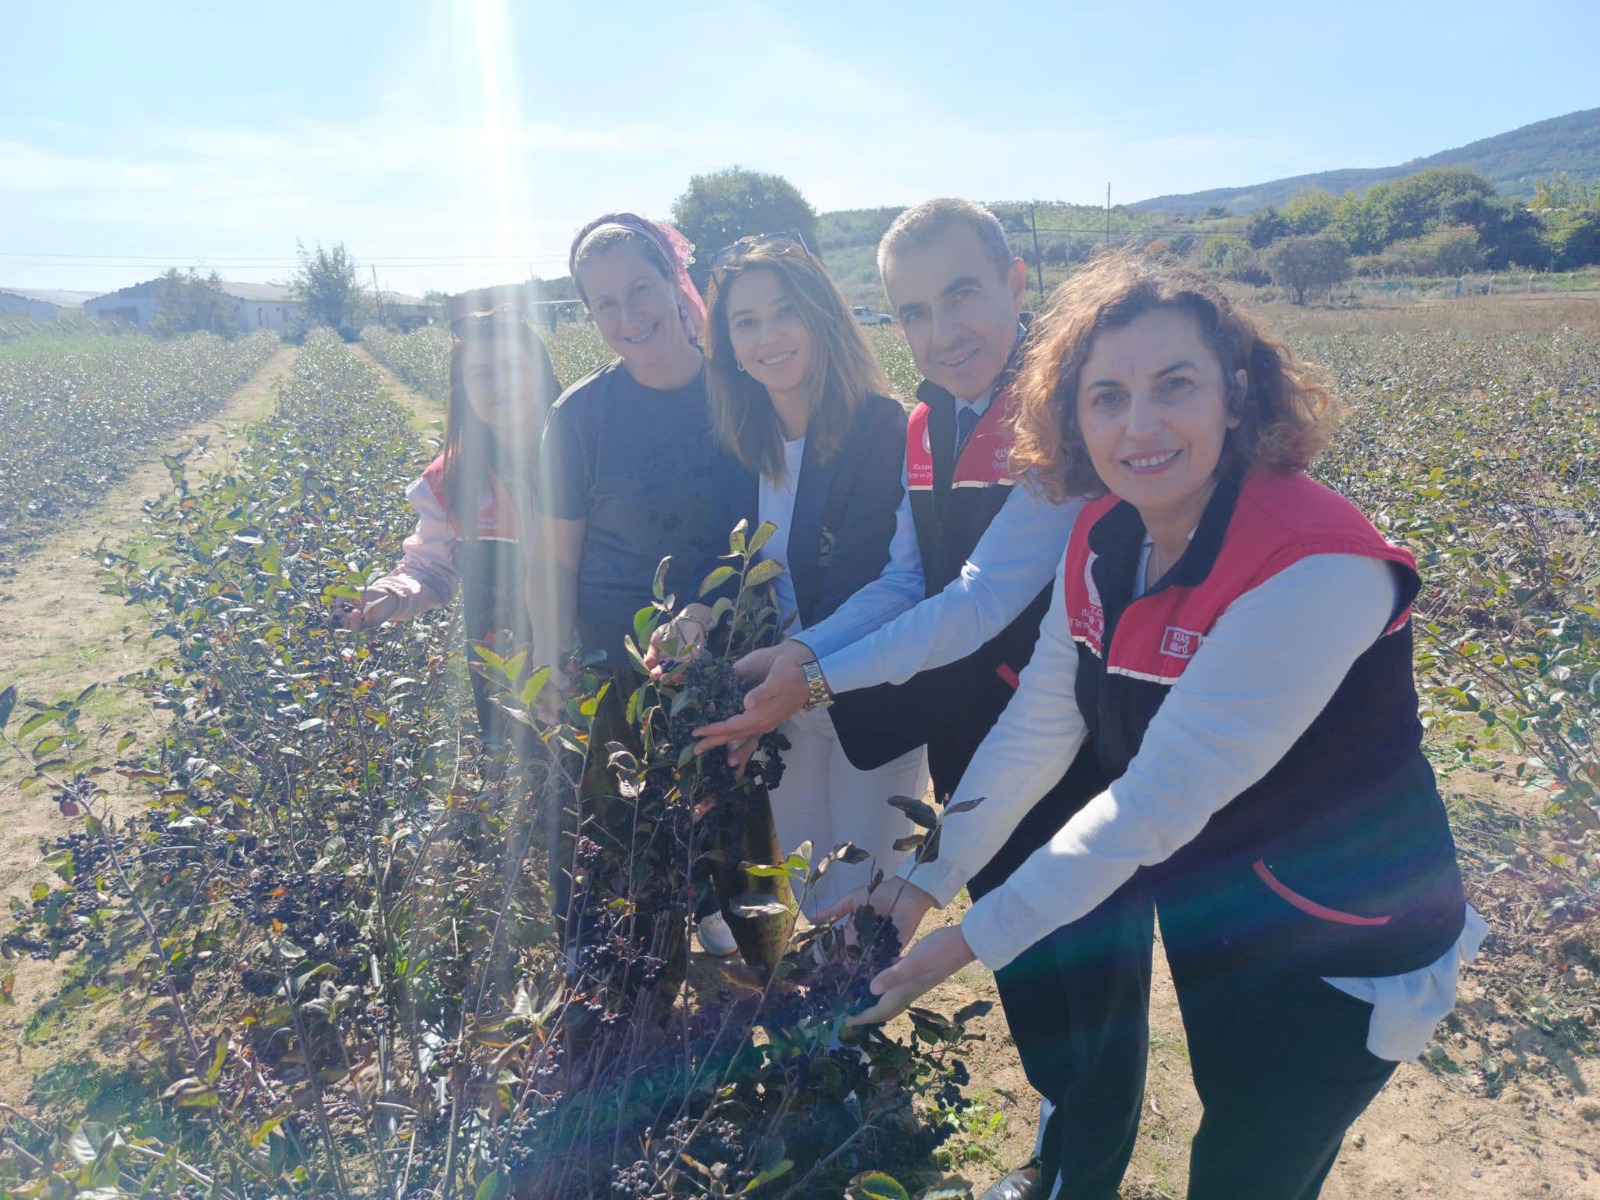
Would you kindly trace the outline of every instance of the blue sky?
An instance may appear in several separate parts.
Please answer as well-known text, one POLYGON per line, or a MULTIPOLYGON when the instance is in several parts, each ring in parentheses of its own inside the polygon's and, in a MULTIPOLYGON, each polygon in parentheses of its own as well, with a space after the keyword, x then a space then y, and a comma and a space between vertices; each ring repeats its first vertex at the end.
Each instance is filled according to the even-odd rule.
POLYGON ((628 207, 663 217, 692 174, 735 164, 788 176, 820 210, 909 203, 938 194, 1103 203, 1108 181, 1118 202, 1334 168, 1389 165, 1600 103, 1600 78, 1589 59, 1600 38, 1600 3, 1351 1, 1315 7, 1150 1, 1112 12, 1107 5, 791 0, 787 3, 354 0, 192 3, 0 0, 0 286, 108 289, 148 278, 167 265, 198 265, 239 281, 287 278, 297 244, 344 242, 360 263, 376 265, 383 287, 414 292, 565 273, 565 245, 576 225, 605 208, 628 207))

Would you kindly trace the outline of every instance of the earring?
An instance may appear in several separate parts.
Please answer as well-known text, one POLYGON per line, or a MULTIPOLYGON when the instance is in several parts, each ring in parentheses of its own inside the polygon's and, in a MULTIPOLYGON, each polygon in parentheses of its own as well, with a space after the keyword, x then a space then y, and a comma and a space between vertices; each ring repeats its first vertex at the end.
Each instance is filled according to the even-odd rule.
POLYGON ((737 370, 741 373, 746 373, 746 369, 742 361, 736 360, 736 364, 737 370))

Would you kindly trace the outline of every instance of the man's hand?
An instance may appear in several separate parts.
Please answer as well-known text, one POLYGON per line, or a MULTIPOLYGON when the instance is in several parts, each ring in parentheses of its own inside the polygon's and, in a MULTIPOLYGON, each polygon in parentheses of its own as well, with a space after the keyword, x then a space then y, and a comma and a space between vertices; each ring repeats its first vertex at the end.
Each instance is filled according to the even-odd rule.
POLYGON ((877 975, 869 984, 870 991, 881 999, 875 1006, 847 1018, 846 1025, 876 1024, 887 1021, 905 1010, 920 997, 976 958, 958 925, 934 931, 920 940, 897 962, 877 975))
POLYGON ((789 642, 781 648, 782 652, 771 659, 764 682, 746 694, 742 714, 694 730, 696 754, 702 754, 720 746, 728 745, 728 761, 737 768, 745 763, 756 748, 760 735, 770 732, 804 708, 809 697, 809 688, 801 664, 813 658, 812 652, 801 643, 789 642))

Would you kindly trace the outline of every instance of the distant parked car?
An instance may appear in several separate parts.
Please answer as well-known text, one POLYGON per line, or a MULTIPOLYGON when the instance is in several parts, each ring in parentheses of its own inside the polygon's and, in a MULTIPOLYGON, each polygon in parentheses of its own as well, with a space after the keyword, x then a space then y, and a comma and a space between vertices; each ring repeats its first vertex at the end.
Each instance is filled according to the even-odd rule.
POLYGON ((892 315, 875 311, 863 306, 852 306, 852 312, 859 324, 867 326, 878 326, 891 324, 895 321, 892 315))

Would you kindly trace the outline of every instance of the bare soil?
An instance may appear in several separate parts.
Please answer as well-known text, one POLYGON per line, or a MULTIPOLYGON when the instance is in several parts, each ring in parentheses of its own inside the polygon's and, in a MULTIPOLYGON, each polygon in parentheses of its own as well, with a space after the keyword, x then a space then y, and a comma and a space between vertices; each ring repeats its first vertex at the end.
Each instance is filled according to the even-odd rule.
MULTIPOLYGON (((1463 973, 1457 1011, 1440 1029, 1424 1059, 1401 1065, 1387 1087, 1354 1126, 1323 1192, 1325 1200, 1427 1195, 1493 1200, 1600 1198, 1600 1063, 1593 1051, 1600 1010, 1592 999, 1587 1014, 1562 1014, 1544 1028, 1530 1010, 1548 985, 1545 947, 1534 937, 1516 933, 1504 899, 1483 891, 1472 899, 1496 932, 1477 962, 1463 973)), ((1125 1200, 1154 1200, 1186 1194, 1188 1146, 1201 1112, 1190 1075, 1182 1024, 1166 963, 1158 945, 1152 994, 1148 1090, 1139 1142, 1123 1188, 1125 1200)), ((961 1173, 983 1187, 1031 1155, 1037 1128, 1037 1099, 1020 1070, 998 1005, 973 1027, 987 1037, 969 1056, 973 1098, 1006 1116, 998 1136, 976 1142, 961 1173)), ((931 999, 930 1007, 946 1012, 973 999, 999 1000, 991 975, 970 967, 931 999)), ((1594 996, 1593 957, 1600 944, 1600 924, 1563 934, 1573 943, 1571 975, 1594 996), (1590 967, 1576 962, 1587 946, 1590 967)))

